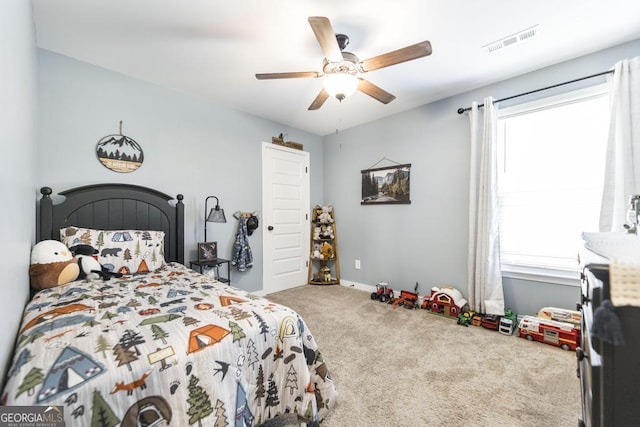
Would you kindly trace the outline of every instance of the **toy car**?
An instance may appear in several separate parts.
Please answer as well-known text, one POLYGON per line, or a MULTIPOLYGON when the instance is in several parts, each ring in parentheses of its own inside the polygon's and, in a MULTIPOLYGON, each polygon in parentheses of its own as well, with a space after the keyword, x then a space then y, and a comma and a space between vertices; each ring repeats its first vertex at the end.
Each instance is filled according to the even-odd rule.
POLYGON ((513 320, 509 318, 505 317, 504 317, 500 319, 499 333, 506 335, 512 335, 513 332, 515 327, 515 324, 513 320))
POLYGON ((481 326, 482 324, 483 315, 479 313, 474 313, 471 317, 471 324, 474 326, 481 326))
POLYGON ((457 324, 464 326, 469 326, 471 323, 472 318, 475 313, 474 311, 466 311, 464 312, 459 314, 457 318, 457 324))
POLYGON ((493 314, 489 314, 485 315, 481 322, 481 326, 485 328, 494 330, 498 330, 501 317, 501 316, 493 314))
POLYGON ((371 293, 371 300, 377 300, 384 303, 390 301, 393 296, 393 291, 386 282, 379 282, 376 286, 376 291, 371 293))
POLYGON ((400 298, 393 299, 393 303, 394 307, 398 306, 402 306, 409 309, 418 309, 418 298, 419 300, 418 294, 410 291, 401 290, 400 298))

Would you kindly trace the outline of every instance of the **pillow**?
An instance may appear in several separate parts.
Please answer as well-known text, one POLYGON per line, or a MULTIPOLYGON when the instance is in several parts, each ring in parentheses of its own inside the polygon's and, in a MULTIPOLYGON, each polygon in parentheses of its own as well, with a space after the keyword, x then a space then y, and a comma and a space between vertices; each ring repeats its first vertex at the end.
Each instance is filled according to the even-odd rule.
POLYGON ((60 240, 69 247, 79 244, 86 244, 98 249, 98 262, 110 270, 124 274, 145 273, 157 270, 164 265, 164 232, 147 230, 98 230, 71 226, 60 230, 60 240))

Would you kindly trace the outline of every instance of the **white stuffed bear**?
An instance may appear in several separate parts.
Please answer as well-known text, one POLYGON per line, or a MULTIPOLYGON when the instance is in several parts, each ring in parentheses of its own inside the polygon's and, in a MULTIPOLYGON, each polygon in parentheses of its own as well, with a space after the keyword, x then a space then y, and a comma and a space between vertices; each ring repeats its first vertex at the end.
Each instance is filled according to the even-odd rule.
POLYGON ((317 226, 314 227, 313 239, 316 240, 320 239, 321 237, 321 227, 317 226))
POLYGON ((332 212, 332 205, 328 204, 321 207, 322 211, 318 218, 319 222, 323 224, 329 224, 334 222, 334 221, 330 213, 332 212))

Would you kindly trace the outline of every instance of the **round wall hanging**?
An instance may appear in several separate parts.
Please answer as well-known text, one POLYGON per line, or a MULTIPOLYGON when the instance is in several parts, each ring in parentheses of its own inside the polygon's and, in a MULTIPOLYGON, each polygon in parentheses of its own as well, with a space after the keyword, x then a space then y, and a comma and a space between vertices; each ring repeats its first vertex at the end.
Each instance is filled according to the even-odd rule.
POLYGON ((113 171, 121 173, 126 173, 135 171, 142 165, 144 158, 143 150, 137 142, 130 138, 122 134, 122 122, 120 122, 120 135, 109 135, 104 137, 97 143, 96 150, 97 157, 104 166, 113 171))

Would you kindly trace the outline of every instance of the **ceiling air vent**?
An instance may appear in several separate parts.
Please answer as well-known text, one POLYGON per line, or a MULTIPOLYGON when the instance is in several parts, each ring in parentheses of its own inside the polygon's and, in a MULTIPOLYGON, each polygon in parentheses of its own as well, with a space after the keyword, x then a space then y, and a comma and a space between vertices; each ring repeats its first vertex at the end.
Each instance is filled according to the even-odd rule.
POLYGON ((537 35, 538 29, 538 25, 525 29, 515 34, 511 35, 483 46, 483 48, 486 48, 490 53, 513 45, 523 41, 531 38, 537 35))

